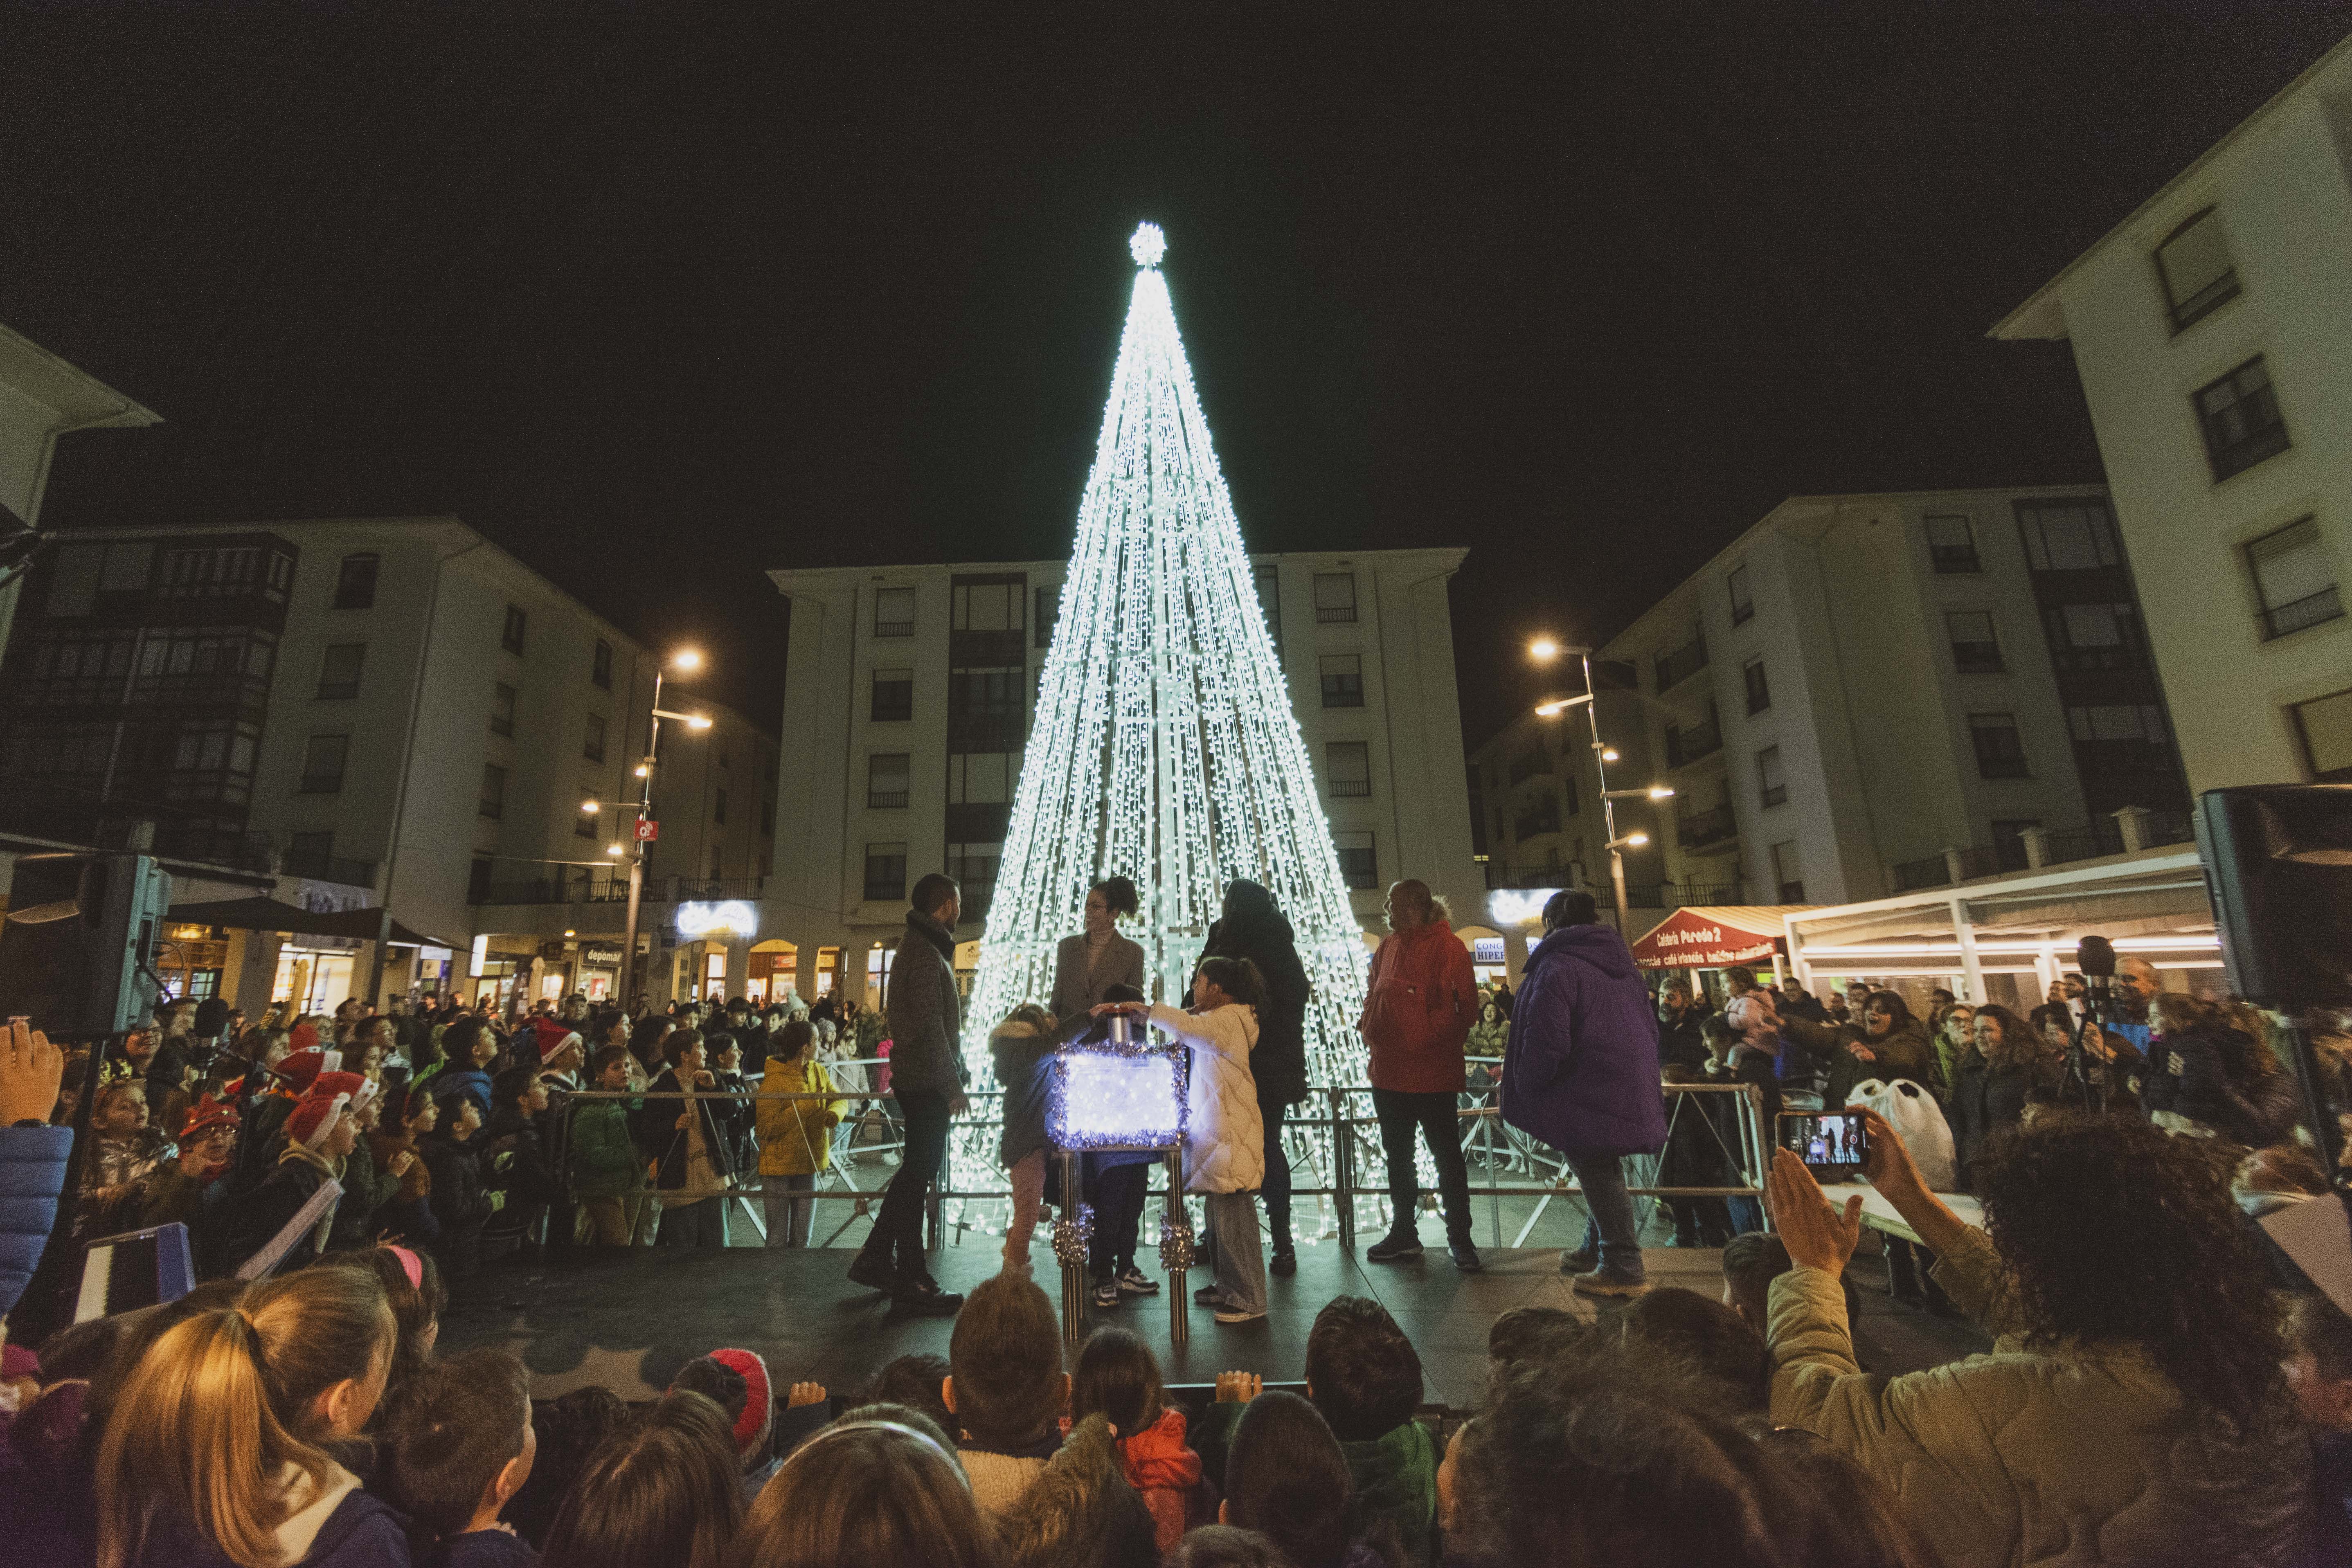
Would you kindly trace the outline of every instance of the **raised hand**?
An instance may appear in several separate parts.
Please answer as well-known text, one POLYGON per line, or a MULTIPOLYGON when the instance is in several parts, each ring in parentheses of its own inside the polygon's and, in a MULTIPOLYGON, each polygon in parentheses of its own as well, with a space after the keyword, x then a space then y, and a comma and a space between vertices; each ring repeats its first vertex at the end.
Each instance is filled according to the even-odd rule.
POLYGON ((1795 1267, 1818 1268, 1840 1276, 1858 1244, 1864 1199, 1858 1194, 1849 1198, 1843 1212, 1833 1209, 1800 1156, 1786 1149, 1777 1152, 1767 1179, 1767 1199, 1775 1226, 1795 1267))
POLYGON ((0 1128, 24 1121, 46 1121, 58 1103, 64 1069, 64 1053, 25 1019, 11 1022, 0 1036, 0 1128))
POLYGON ((1218 1373, 1215 1382, 1215 1403, 1248 1403, 1263 1392, 1263 1377, 1259 1374, 1238 1371, 1228 1371, 1218 1373))
POLYGON ((830 1396, 824 1384, 811 1381, 793 1383, 790 1387, 786 1408, 793 1409, 823 1403, 830 1396))

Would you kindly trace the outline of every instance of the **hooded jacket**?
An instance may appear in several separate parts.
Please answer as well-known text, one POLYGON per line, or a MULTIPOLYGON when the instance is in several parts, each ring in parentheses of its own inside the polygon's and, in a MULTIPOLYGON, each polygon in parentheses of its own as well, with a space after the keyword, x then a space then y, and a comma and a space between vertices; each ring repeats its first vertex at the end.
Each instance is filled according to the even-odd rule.
POLYGON ((1466 1085, 1463 1047, 1480 1009, 1470 953, 1444 919, 1433 919, 1428 924, 1386 935, 1371 959, 1366 1005, 1359 1025, 1368 1048, 1370 1081, 1375 1089, 1402 1093, 1459 1093, 1466 1085))
POLYGON ((1023 1021, 1009 1020, 999 1025, 991 1035, 990 1046, 996 1081, 1003 1091, 1000 1159, 1008 1170, 1026 1155, 1047 1148, 1046 1107, 1052 1060, 1060 1042, 1023 1021))
POLYGON ((1168 1409, 1150 1426, 1116 1443, 1126 1478, 1140 1495, 1154 1521, 1155 1545, 1161 1554, 1171 1552, 1188 1528, 1214 1521, 1215 1501, 1211 1489, 1205 1485, 1202 1459, 1187 1443, 1187 1417, 1181 1410, 1168 1409))
POLYGON ((794 1100, 777 1097, 796 1094, 833 1094, 835 1087, 825 1064, 813 1058, 804 1065, 797 1058, 768 1057, 760 1097, 754 1100, 760 1146, 760 1169, 763 1175, 813 1174, 829 1167, 832 1130, 838 1125, 849 1102, 845 1100, 794 1100))
POLYGON ((893 1091, 954 1094, 967 1078, 958 1047, 961 1009, 952 965, 954 935, 928 913, 909 910, 906 934, 898 945, 887 1002, 891 1040, 890 1070, 893 1091))
POLYGON ((1236 879, 1225 887, 1220 920, 1210 928, 1201 956, 1247 959, 1258 966, 1268 996, 1259 1017, 1259 1037, 1251 1056, 1251 1068, 1260 1099, 1266 1104, 1295 1105, 1306 1098, 1307 1085, 1303 1020, 1311 988, 1296 947, 1294 931, 1265 887, 1246 879, 1236 879))
POLYGON ((71 1127, 0 1128, 0 1318, 11 1310, 29 1281, 51 1232, 73 1142, 71 1127))
POLYGON ((1526 962, 1507 1047, 1499 1102, 1503 1121, 1555 1148, 1584 1156, 1657 1152, 1666 1137, 1655 1011, 1622 937, 1607 926, 1562 926, 1546 936, 1526 962))
POLYGON ((1376 1438, 1339 1443, 1355 1487, 1349 1534, 1360 1541, 1387 1526, 1403 1550, 1406 1568, 1424 1568, 1436 1562, 1436 1475, 1442 1457, 1434 1435, 1419 1421, 1409 1419, 1376 1438))
POLYGON ((1097 1412, 1079 1422, 1018 1497, 1003 1507, 990 1510, 1004 1561, 1029 1568, 1096 1568, 1099 1564, 1156 1562, 1158 1555, 1152 1515, 1128 1479, 1106 1418, 1097 1412))
POLYGON ((1259 1033, 1255 1010, 1243 1004, 1230 1004, 1198 1016, 1159 1004, 1150 1008, 1149 1022, 1191 1047, 1185 1179, 1187 1191, 1215 1193, 1252 1192, 1263 1183, 1265 1167, 1264 1124, 1251 1068, 1251 1053, 1259 1033))

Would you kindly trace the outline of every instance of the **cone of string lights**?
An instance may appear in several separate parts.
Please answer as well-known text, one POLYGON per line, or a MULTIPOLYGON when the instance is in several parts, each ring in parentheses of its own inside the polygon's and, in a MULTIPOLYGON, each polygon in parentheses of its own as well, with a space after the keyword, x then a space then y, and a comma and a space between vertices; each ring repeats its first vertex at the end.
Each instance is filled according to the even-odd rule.
MULTIPOLYGON (((1305 1022, 1309 1081, 1347 1086, 1364 1082, 1364 1048, 1354 1026, 1363 1003, 1368 961, 1233 505, 1192 383, 1160 263, 1167 247, 1157 226, 1142 224, 1129 242, 1137 274, 986 921, 962 1044, 977 1087, 992 1088, 987 1036, 1015 1004, 1050 999, 1056 943, 1079 929, 1087 889, 1101 877, 1126 875, 1139 890, 1139 915, 1121 929, 1145 949, 1146 987, 1155 1000, 1183 1005, 1193 964, 1230 879, 1245 877, 1267 887, 1290 920, 1313 993, 1305 1022)), ((996 1185, 993 1131, 973 1124, 955 1141, 954 1186, 996 1185)), ((1328 1173, 1328 1138, 1311 1152, 1328 1173)))

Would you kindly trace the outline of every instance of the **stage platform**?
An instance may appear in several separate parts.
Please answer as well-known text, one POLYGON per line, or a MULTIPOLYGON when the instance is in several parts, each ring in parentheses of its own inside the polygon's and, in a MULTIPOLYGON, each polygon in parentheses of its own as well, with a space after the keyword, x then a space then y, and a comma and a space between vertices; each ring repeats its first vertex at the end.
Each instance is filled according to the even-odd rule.
MULTIPOLYGON (((685 1363, 719 1346, 744 1346, 763 1355, 779 1394, 793 1381, 816 1380, 836 1394, 857 1394, 878 1368, 902 1353, 947 1351, 954 1320, 908 1315, 845 1279, 850 1248, 720 1250, 585 1249, 487 1268, 449 1309, 439 1341, 442 1354, 491 1345, 521 1356, 540 1398, 599 1383, 631 1400, 655 1397, 685 1363)), ((1327 1242, 1300 1247, 1297 1276, 1270 1281, 1270 1313, 1263 1322, 1223 1327, 1206 1309, 1192 1309, 1190 1347, 1181 1355, 1170 1349, 1167 1292, 1089 1314, 1091 1323, 1118 1323, 1152 1343, 1171 1382, 1210 1382, 1220 1370, 1244 1370, 1286 1381, 1299 1377, 1312 1320, 1338 1294, 1373 1296, 1391 1310, 1420 1352, 1429 1400, 1464 1408, 1481 1402, 1488 1328, 1500 1312, 1529 1303, 1561 1307, 1590 1320, 1619 1308, 1575 1294, 1559 1270, 1557 1250, 1487 1250, 1486 1273, 1460 1275, 1437 1246, 1419 1259, 1377 1266, 1327 1242)), ((1864 1310, 1855 1333, 1868 1368, 1887 1374, 1933 1365, 1987 1347, 1974 1329, 1894 1304, 1869 1286, 1869 1260, 1858 1261, 1864 1310)), ((1720 1253, 1661 1247, 1644 1253, 1651 1281, 1720 1295, 1720 1253)), ((967 1291, 1000 1268, 997 1248, 978 1239, 932 1254, 932 1268, 947 1289, 967 1291)), ((1050 1295, 1059 1290, 1041 1247, 1037 1279, 1050 1295)), ((1208 1280, 1198 1269, 1187 1276, 1191 1288, 1208 1280)))

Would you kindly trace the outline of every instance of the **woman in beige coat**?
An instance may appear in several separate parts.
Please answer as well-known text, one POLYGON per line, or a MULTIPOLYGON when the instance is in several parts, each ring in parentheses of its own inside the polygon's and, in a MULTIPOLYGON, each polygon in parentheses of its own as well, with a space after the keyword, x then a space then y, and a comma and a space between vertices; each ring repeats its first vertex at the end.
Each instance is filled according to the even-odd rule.
POLYGON ((2227 1176, 2199 1146, 2134 1121, 2047 1115, 1991 1142, 1979 1169, 1987 1230, 1966 1225, 1927 1190, 1891 1128, 1866 1111, 1868 1177, 1939 1260, 1934 1274, 1950 1298, 1997 1338, 1991 1352, 1889 1380, 1863 1373, 1855 1363, 1839 1279, 1858 1238, 1861 1198, 1834 1212, 1793 1152, 1777 1153, 1767 1193, 1794 1268, 1770 1286, 1767 1337, 1774 1366, 1771 1419, 1817 1433, 1894 1489, 1905 1512, 1953 1567, 2096 1563, 2281 1564, 2297 1562, 2311 1513, 2310 1457, 2279 1369, 2284 1351, 2262 1261, 2231 1200, 2227 1176))

